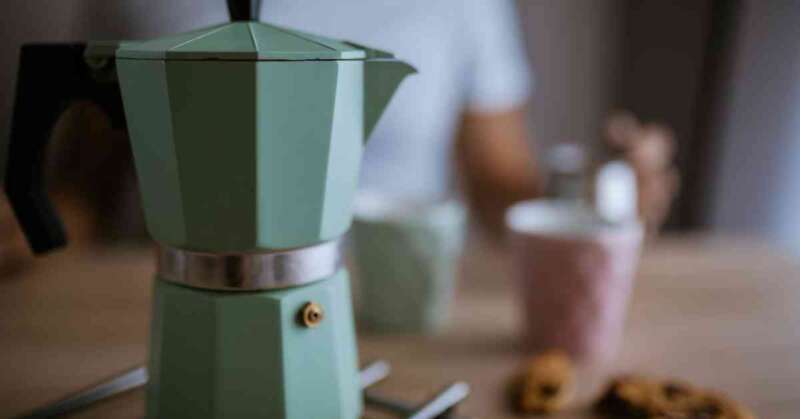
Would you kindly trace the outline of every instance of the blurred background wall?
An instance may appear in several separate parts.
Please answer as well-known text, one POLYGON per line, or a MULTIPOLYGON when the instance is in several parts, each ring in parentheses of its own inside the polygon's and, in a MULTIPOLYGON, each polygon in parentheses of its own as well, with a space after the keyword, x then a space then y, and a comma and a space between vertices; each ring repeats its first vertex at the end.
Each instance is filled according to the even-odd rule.
MULTIPOLYGON (((795 214, 800 203, 800 30, 800 2, 789 0, 603 0, 518 0, 519 11, 535 73, 535 91, 530 112, 530 126, 539 150, 560 141, 582 142, 593 148, 600 138, 606 116, 612 109, 629 109, 646 121, 664 122, 675 131, 679 144, 677 160, 682 173, 681 191, 670 218, 669 228, 683 231, 709 228, 715 231, 758 234, 800 253, 800 229, 795 214)), ((18 50, 21 42, 96 38, 107 39, 156 36, 226 19, 225 10, 219 0, 127 1, 79 1, 13 0, 0 3, 0 134, 7 138, 18 50), (110 16, 139 16, 149 13, 157 2, 160 13, 135 21, 147 23, 127 27, 108 24, 110 16), (183 18, 189 10, 193 19, 183 18)))
POLYGON ((765 236, 800 255, 800 23, 800 1, 758 1, 750 0, 743 5, 741 23, 737 36, 731 79, 723 93, 726 105, 720 121, 719 147, 712 184, 713 199, 710 211, 710 226, 717 231, 757 234, 765 236))
POLYGON ((531 127, 540 150, 561 141, 579 142, 590 144, 597 141, 601 132, 606 114, 614 107, 621 77, 622 40, 625 0, 610 0, 599 2, 580 0, 520 0, 518 4, 535 77, 535 91, 530 112, 531 127))

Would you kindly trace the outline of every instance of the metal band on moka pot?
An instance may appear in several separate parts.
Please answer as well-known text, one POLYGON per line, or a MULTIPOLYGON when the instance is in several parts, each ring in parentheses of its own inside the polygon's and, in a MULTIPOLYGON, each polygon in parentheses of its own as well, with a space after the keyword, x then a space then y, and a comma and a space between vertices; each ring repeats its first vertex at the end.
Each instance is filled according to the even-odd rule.
POLYGON ((311 246, 293 249, 270 252, 229 254, 200 252, 159 245, 157 252, 157 275, 161 279, 191 287, 211 290, 228 291, 250 291, 279 289, 308 284, 331 277, 343 266, 342 247, 340 240, 334 240, 311 246))

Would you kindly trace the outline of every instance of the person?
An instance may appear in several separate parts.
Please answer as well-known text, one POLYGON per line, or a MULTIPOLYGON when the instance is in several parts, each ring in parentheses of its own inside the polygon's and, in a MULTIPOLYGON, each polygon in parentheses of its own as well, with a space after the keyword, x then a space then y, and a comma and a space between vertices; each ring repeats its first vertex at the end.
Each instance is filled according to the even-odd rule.
POLYGON ((530 150, 526 123, 527 103, 532 87, 530 71, 513 0, 441 0, 434 2, 422 0, 364 0, 318 1, 274 0, 264 4, 261 20, 388 50, 418 68, 418 74, 405 79, 376 128, 365 152, 360 182, 361 188, 419 201, 443 200, 463 192, 484 226, 497 233, 501 230, 503 210, 513 201, 535 195, 538 191, 536 168, 530 150))

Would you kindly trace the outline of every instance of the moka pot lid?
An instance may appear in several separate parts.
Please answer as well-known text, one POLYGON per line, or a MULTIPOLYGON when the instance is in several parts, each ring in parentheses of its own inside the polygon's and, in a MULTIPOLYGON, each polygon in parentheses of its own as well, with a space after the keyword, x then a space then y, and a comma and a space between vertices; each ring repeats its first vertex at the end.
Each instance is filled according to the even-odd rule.
POLYGON ((361 60, 377 58, 394 58, 389 52, 372 49, 350 42, 325 37, 258 21, 259 1, 241 1, 227 0, 232 22, 220 24, 188 32, 145 41, 127 41, 120 43, 115 55, 122 59, 165 60, 281 61, 314 60, 361 60))

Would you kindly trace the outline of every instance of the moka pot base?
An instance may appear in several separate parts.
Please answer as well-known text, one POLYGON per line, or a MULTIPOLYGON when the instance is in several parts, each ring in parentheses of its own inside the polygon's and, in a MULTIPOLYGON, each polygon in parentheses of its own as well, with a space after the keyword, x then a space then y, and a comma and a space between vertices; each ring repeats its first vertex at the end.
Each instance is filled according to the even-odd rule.
POLYGON ((362 400, 348 272, 342 267, 338 243, 330 242, 293 250, 267 253, 223 254, 198 253, 163 247, 159 251, 159 266, 154 288, 147 397, 147 418, 174 418, 355 419, 361 416, 362 400))

